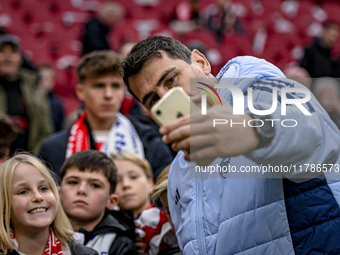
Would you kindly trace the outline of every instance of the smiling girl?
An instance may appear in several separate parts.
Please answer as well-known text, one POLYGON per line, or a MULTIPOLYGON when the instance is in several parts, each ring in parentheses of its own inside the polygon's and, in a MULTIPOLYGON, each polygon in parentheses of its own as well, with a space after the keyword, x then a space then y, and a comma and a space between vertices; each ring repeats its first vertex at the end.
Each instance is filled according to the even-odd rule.
POLYGON ((20 154, 6 161, 0 165, 0 223, 0 254, 39 255, 61 254, 65 255, 86 254, 97 254, 93 250, 77 245, 71 241, 73 230, 61 206, 56 184, 48 169, 39 160, 32 156, 25 154, 20 154))

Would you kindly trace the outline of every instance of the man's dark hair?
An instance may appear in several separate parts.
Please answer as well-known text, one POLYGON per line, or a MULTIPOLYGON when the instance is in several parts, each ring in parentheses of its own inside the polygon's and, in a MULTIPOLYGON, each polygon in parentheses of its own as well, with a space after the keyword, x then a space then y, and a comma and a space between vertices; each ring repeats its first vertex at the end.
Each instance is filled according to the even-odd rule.
POLYGON ((117 181, 117 170, 116 166, 112 160, 105 154, 99 151, 95 150, 85 150, 77 152, 68 158, 64 163, 61 169, 60 174, 60 180, 62 181, 68 170, 72 168, 75 168, 82 172, 88 171, 93 172, 102 172, 110 183, 110 194, 114 193, 116 187, 117 181))
POLYGON ((6 153, 6 150, 9 149, 9 148, 12 143, 16 138, 17 134, 15 126, 11 119, 6 115, 0 112, 0 159, 4 158, 6 153))
POLYGON ((117 53, 107 50, 103 50, 101 51, 94 51, 85 55, 81 58, 77 67, 77 72, 79 83, 84 83, 87 78, 97 78, 102 77, 108 75, 119 75, 118 66, 121 64, 122 60, 121 56, 117 53))
POLYGON ((175 59, 180 59, 190 64, 192 63, 191 58, 191 51, 184 45, 178 41, 172 38, 161 36, 151 36, 146 39, 136 44, 120 66, 121 74, 129 92, 138 100, 139 100, 136 96, 131 90, 128 80, 131 77, 139 73, 145 64, 150 58, 155 57, 161 58, 162 56, 159 50, 165 51, 170 58, 175 59))

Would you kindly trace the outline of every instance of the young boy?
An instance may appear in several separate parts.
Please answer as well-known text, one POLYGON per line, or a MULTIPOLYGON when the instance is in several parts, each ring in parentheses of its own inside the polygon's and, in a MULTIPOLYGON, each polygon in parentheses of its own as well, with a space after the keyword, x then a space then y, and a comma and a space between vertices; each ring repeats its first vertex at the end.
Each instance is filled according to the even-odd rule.
POLYGON ((41 146, 39 154, 42 159, 47 162, 54 172, 58 174, 65 159, 78 151, 90 149, 95 149, 108 154, 128 151, 136 153, 150 162, 155 178, 160 173, 162 169, 172 161, 173 156, 168 146, 163 143, 158 130, 130 116, 124 116, 119 111, 125 92, 125 88, 123 80, 117 68, 122 62, 120 55, 111 51, 95 51, 83 56, 79 62, 77 69, 79 83, 75 87, 77 97, 84 104, 84 111, 69 129, 54 134, 45 140, 41 146))
POLYGON ((60 189, 61 202, 74 230, 77 231, 74 236, 78 243, 81 243, 96 250, 100 254, 136 254, 135 246, 132 240, 127 237, 130 233, 131 229, 124 223, 122 218, 118 219, 115 212, 116 218, 109 211, 113 210, 118 202, 118 197, 114 193, 117 182, 117 170, 115 165, 112 160, 103 153, 95 150, 85 150, 74 154, 66 160, 61 170, 60 175, 61 182, 60 189))

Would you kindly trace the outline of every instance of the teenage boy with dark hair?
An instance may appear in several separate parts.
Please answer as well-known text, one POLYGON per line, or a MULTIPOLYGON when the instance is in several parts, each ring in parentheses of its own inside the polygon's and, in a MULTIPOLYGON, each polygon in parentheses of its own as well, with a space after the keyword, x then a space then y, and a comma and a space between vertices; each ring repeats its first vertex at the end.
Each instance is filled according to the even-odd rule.
POLYGON ((61 170, 60 175, 61 184, 59 189, 62 203, 64 210, 70 221, 74 230, 77 231, 74 236, 77 242, 94 249, 100 254, 106 254, 110 255, 117 254, 136 254, 134 243, 128 236, 133 237, 134 228, 130 229, 126 223, 122 212, 111 212, 118 203, 118 196, 114 194, 117 182, 117 170, 115 165, 111 159, 104 153, 94 150, 85 150, 74 154, 66 160, 61 170))
POLYGON ((51 136, 44 141, 39 153, 42 159, 46 161, 52 166, 52 170, 58 174, 65 159, 78 151, 89 149, 97 149, 109 155, 110 153, 129 152, 135 153, 146 159, 150 162, 155 179, 163 168, 171 162, 173 158, 172 154, 168 146, 162 143, 161 136, 156 128, 154 128, 130 116, 122 115, 119 111, 125 92, 125 88, 123 80, 117 68, 122 62, 120 55, 111 51, 94 51, 82 57, 78 65, 77 70, 79 82, 76 86, 76 93, 78 97, 84 104, 85 110, 70 129, 58 133, 51 136))

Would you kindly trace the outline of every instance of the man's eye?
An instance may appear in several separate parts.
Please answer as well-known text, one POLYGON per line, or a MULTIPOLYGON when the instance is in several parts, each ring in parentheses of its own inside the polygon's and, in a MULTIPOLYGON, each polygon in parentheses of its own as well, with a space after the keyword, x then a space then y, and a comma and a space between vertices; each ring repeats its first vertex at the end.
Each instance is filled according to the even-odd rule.
POLYGON ((157 96, 155 96, 150 100, 149 105, 149 109, 151 109, 154 104, 157 103, 158 99, 159 101, 159 97, 157 96))
POLYGON ((172 77, 167 80, 167 85, 172 85, 175 79, 175 76, 172 77))
POLYGON ((100 89, 103 88, 103 85, 101 84, 96 84, 95 83, 94 88, 100 89))
POLYGON ((72 185, 76 185, 78 183, 75 181, 70 181, 68 182, 67 183, 67 184, 72 185))

